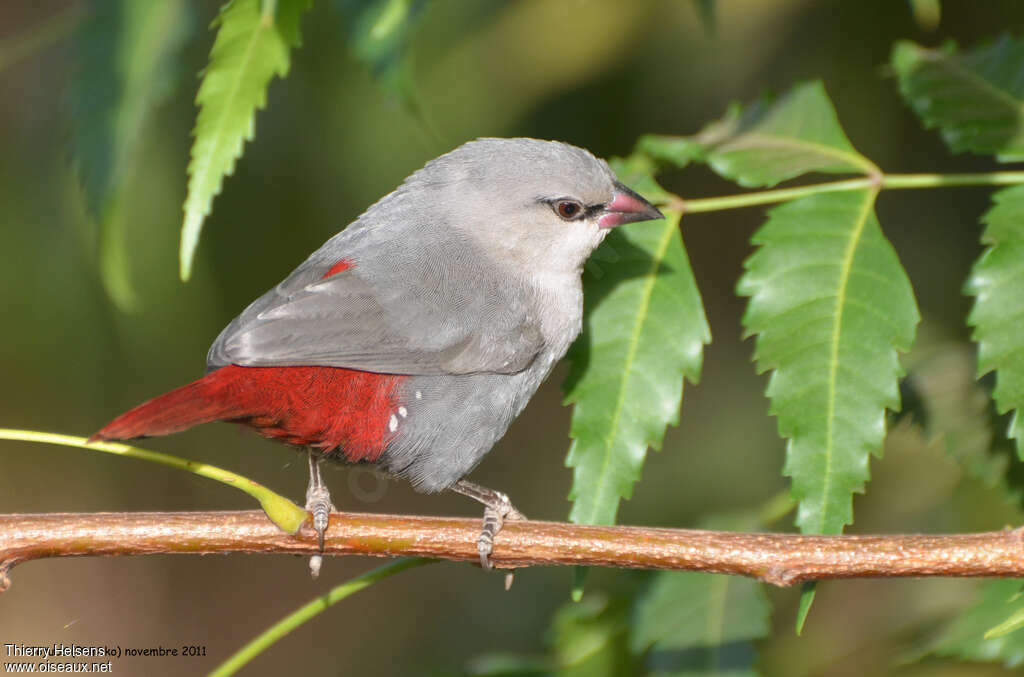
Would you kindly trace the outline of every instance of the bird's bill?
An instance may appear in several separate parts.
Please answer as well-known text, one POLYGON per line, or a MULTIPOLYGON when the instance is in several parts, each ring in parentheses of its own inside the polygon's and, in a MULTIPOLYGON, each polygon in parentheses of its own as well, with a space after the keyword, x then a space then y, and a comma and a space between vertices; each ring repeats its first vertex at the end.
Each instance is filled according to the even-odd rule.
POLYGON ((665 218, 662 213, 639 194, 622 184, 616 182, 612 200, 605 206, 603 215, 598 218, 598 225, 602 228, 611 228, 628 223, 665 218))

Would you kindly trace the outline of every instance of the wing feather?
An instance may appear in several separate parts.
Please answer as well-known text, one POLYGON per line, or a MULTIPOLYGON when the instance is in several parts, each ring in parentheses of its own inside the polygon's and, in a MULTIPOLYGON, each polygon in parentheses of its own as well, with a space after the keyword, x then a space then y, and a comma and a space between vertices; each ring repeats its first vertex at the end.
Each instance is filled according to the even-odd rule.
POLYGON ((386 373, 416 374, 515 373, 526 368, 543 347, 543 337, 534 319, 529 291, 499 278, 480 257, 463 256, 453 261, 449 251, 418 252, 411 261, 405 248, 395 257, 385 242, 353 259, 353 266, 324 278, 341 257, 325 255, 324 249, 341 243, 332 240, 275 288, 253 303, 222 332, 209 351, 208 364, 211 369, 231 364, 246 366, 332 366, 386 373))

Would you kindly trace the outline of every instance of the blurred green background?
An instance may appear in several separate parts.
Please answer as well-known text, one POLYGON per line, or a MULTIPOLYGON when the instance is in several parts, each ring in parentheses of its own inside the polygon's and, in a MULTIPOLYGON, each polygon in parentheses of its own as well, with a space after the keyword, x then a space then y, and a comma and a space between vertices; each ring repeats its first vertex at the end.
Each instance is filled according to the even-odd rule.
MULTIPOLYGON (((701 21, 694 2, 680 0, 429 1, 409 49, 419 117, 376 83, 369 69, 351 55, 350 29, 327 1, 317 1, 302 21, 303 41, 287 79, 273 81, 252 142, 218 198, 203 234, 192 282, 179 282, 177 253, 198 71, 206 64, 218 2, 192 2, 193 34, 183 49, 173 96, 149 114, 141 133, 141 159, 125 179, 124 242, 137 308, 126 314, 110 302, 100 278, 97 235, 70 158, 68 91, 80 60, 69 37, 11 63, 0 56, 0 376, 0 425, 88 435, 120 411, 202 374, 206 349, 224 324, 365 208, 429 159, 476 136, 529 136, 569 141, 604 156, 627 154, 640 133, 692 133, 736 99, 746 101, 804 79, 823 78, 853 145, 888 172, 973 171, 991 167, 985 159, 949 156, 936 135, 922 130, 882 67, 899 37, 935 45, 950 37, 965 45, 1021 28, 1024 6, 1014 1, 946 1, 938 29, 925 32, 901 1, 721 0, 713 33, 701 21)), ((47 560, 18 567, 0 601, 0 642, 207 646, 207 658, 122 660, 114 665, 118 674, 176 675, 207 671, 282 614, 379 561, 329 559, 318 582, 309 579, 304 558, 231 556, 47 560)), ((685 390, 681 427, 670 430, 662 452, 649 454, 641 483, 620 511, 620 523, 685 527, 709 513, 757 506, 788 485, 781 475, 783 450, 739 323, 744 304, 733 291, 763 209, 685 216, 682 227, 713 332, 701 384, 685 390)), ((562 569, 521 570, 510 593, 493 574, 446 562, 410 572, 355 596, 272 648, 246 674, 277 674, 286 670, 344 675, 406 675, 458 669, 488 651, 541 652, 550 612, 568 599, 569 571, 562 569)), ((901 660, 973 596, 972 581, 833 582, 822 586, 802 639, 792 634, 797 592, 773 590, 775 635, 762 645, 761 669, 768 675, 1003 675, 999 667, 901 660)), ((912 362, 944 355, 936 377, 950 389, 966 388, 973 370, 961 286, 980 250, 978 218, 989 200, 985 189, 882 193, 878 215, 908 271, 924 318, 912 362)), ((150 464, 75 449, 3 442, 0 470, 0 512, 237 509, 254 507, 243 495, 218 484, 150 464)), ((939 444, 902 422, 892 431, 865 497, 856 498, 854 532, 958 531, 1000 528, 1017 514, 991 491, 964 478, 939 444)), ((472 477, 505 492, 532 518, 564 520, 571 474, 564 466, 570 410, 561 406, 562 366, 472 477)), ((307 466, 296 452, 220 423, 141 445, 234 469, 300 500, 307 466)), ((340 509, 478 516, 478 506, 458 496, 419 496, 403 484, 333 467, 327 476, 340 509)), ((0 3, 0 46, 77 9, 79 2, 0 3)), ((665 176, 666 186, 687 198, 737 192, 702 168, 665 176)), ((615 588, 629 574, 602 570, 590 577, 590 589, 615 588)))

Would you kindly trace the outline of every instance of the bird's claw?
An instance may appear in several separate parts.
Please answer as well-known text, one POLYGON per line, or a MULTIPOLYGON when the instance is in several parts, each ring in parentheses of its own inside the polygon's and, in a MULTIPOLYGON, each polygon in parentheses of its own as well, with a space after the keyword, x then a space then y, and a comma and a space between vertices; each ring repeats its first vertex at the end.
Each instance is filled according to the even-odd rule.
MULTIPOLYGON (((505 521, 517 521, 526 520, 525 516, 514 507, 506 494, 476 484, 465 479, 461 479, 451 486, 451 490, 474 499, 485 506, 482 529, 477 541, 477 549, 481 567, 485 570, 491 570, 493 566, 490 560, 490 556, 493 550, 494 539, 501 530, 505 521)), ((510 571, 505 575, 505 587, 507 591, 510 587, 513 581, 514 572, 510 571)))
MULTIPOLYGON (((511 503, 507 495, 500 492, 494 492, 496 500, 485 505, 482 529, 477 542, 477 548, 481 565, 484 570, 491 570, 493 566, 490 560, 490 556, 493 550, 494 539, 504 526, 505 521, 518 521, 527 519, 511 503)), ((506 578, 506 589, 511 585, 511 572, 506 578)))
MULTIPOLYGON (((306 495, 306 509, 311 515, 311 525, 317 535, 317 540, 320 553, 324 551, 326 531, 329 525, 329 515, 336 509, 331 501, 329 491, 323 482, 319 470, 319 461, 311 453, 309 457, 310 467, 310 479, 306 495)), ((310 557, 309 563, 310 573, 313 579, 318 577, 322 563, 322 557, 319 553, 310 557)))
POLYGON ((329 515, 335 508, 331 502, 329 494, 325 486, 321 485, 317 487, 310 487, 307 493, 306 509, 312 516, 311 525, 317 534, 318 545, 321 553, 324 549, 325 541, 325 533, 329 524, 329 515))

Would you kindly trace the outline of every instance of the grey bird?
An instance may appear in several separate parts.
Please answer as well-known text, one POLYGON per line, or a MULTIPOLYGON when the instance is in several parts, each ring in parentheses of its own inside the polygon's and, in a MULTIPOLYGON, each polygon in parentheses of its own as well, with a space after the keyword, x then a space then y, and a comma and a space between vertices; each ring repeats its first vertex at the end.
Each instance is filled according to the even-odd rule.
POLYGON ((370 464, 389 475, 408 479, 419 492, 457 491, 485 505, 483 528, 477 544, 482 567, 489 568, 494 538, 505 520, 523 518, 505 495, 464 479, 499 440, 582 329, 582 266, 613 226, 663 217, 655 207, 620 182, 606 163, 585 150, 564 143, 523 138, 483 138, 465 144, 427 163, 299 265, 285 280, 252 303, 221 332, 208 352, 206 376, 135 407, 106 425, 92 439, 116 440, 167 434, 219 419, 247 424, 264 436, 309 450, 310 474, 307 504, 322 549, 332 503, 319 471, 320 460, 370 464))

